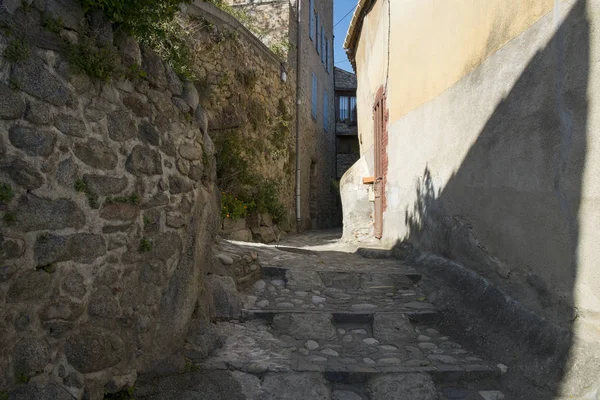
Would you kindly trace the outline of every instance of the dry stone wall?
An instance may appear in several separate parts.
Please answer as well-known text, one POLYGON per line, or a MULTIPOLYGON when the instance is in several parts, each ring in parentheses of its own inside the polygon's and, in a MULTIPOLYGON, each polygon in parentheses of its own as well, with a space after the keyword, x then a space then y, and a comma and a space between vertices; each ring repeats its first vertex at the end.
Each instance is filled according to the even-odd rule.
MULTIPOLYGON (((212 136, 217 146, 229 141, 229 146, 242 149, 241 156, 247 163, 249 173, 279 184, 279 199, 284 209, 282 228, 289 231, 294 223, 295 157, 295 123, 293 117, 295 110, 295 72, 284 59, 279 58, 254 35, 232 16, 209 3, 198 0, 187 6, 184 13, 193 33, 191 37, 194 47, 192 68, 199 79, 200 103, 206 110, 212 136), (282 80, 282 71, 287 79, 282 80)), ((261 185, 261 181, 252 181, 244 187, 229 184, 229 179, 223 178, 221 188, 226 191, 242 190, 261 185)), ((261 240, 255 234, 253 240, 261 240)), ((234 176, 236 172, 234 167, 231 171, 234 176)), ((249 231, 252 226, 248 225, 246 235, 249 231)), ((224 163, 229 161, 221 159, 224 163)))
POLYGON ((86 17, 74 2, 63 0, 35 1, 0 9, 0 112, 0 353, 0 392, 18 387, 12 398, 33 399, 96 399, 131 386, 139 373, 150 371, 183 346, 188 328, 208 319, 211 313, 203 276, 212 262, 211 247, 218 228, 219 203, 213 144, 208 132, 208 119, 195 86, 180 79, 157 55, 128 38, 113 34, 111 25, 98 16, 86 17), (101 83, 74 71, 64 53, 68 43, 77 43, 92 32, 108 48, 117 48, 124 66, 139 65, 146 73, 101 83), (54 33, 43 26, 48 17, 62 20, 62 28, 54 33))

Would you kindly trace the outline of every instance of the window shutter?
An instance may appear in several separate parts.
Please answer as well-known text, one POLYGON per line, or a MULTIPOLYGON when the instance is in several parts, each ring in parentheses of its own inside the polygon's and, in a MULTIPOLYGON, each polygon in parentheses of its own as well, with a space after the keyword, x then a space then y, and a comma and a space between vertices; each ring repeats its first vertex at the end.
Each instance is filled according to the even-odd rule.
POLYGON ((316 16, 316 37, 315 44, 317 52, 318 54, 320 51, 320 41, 319 34, 320 30, 319 29, 320 19, 318 13, 316 16))
POLYGON ((309 36, 311 40, 314 40, 314 29, 315 21, 314 4, 314 0, 309 0, 309 36))
POLYGON ((317 94, 318 84, 316 75, 312 72, 312 104, 311 113, 312 117, 316 119, 317 117, 317 94))
POLYGON ((321 61, 324 62, 324 50, 325 46, 324 45, 325 41, 324 32, 324 28, 321 24, 321 38, 320 36, 321 42, 320 44, 321 48, 321 61))

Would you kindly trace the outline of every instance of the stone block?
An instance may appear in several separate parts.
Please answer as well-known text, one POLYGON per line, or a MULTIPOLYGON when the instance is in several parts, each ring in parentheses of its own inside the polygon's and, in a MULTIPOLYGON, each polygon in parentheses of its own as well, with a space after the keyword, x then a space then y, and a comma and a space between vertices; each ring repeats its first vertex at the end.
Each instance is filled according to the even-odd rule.
POLYGON ((199 103, 199 94, 196 88, 193 83, 189 81, 184 81, 183 91, 181 97, 188 105, 191 109, 195 111, 199 103))
POLYGON ((10 128, 8 136, 10 143, 15 147, 21 150, 27 154, 33 156, 47 157, 51 155, 54 149, 56 138, 54 133, 50 131, 37 129, 18 125, 10 128))
POLYGON ((66 228, 74 228, 78 229, 82 227, 86 220, 85 214, 74 202, 64 199, 53 200, 41 198, 31 194, 26 194, 21 197, 15 212, 17 219, 16 226, 23 231, 48 230, 54 230, 66 228))
POLYGON ((271 243, 276 240, 275 231, 270 227, 263 226, 256 228, 251 228, 254 240, 263 243, 271 243))
POLYGON ((226 276, 210 275, 206 277, 206 286, 212 296, 215 309, 215 316, 218 318, 237 318, 241 316, 241 301, 238 296, 235 282, 233 278, 226 276))
POLYGON ((140 122, 138 129, 138 133, 140 138, 147 143, 154 146, 159 146, 160 142, 160 134, 153 124, 145 120, 140 122))
POLYGON ((29 338, 23 338, 17 342, 13 351, 13 368, 16 376, 23 374, 28 377, 32 376, 43 371, 44 367, 50 362, 50 349, 48 345, 43 339, 29 338))
POLYGON ((23 91, 37 98, 45 101, 57 106, 64 106, 71 100, 72 96, 67 87, 47 70, 42 60, 36 57, 31 57, 24 61, 13 63, 11 71, 11 82, 23 91))
POLYGON ((161 89, 167 88, 167 78, 165 70, 162 59, 153 51, 148 48, 144 47, 142 49, 142 68, 146 73, 146 78, 150 83, 154 87, 161 89))
POLYGON ((124 357, 124 352, 125 348, 122 340, 114 334, 103 331, 95 327, 84 327, 83 329, 75 333, 68 338, 65 344, 65 352, 67 359, 71 365, 81 373, 89 373, 99 371, 118 364, 124 357))
POLYGON ((100 210, 100 214, 101 218, 108 220, 117 220, 126 221, 131 220, 137 217, 139 213, 139 209, 138 207, 128 203, 113 203, 109 204, 105 203, 100 210))
POLYGON ((161 157, 158 152, 142 145, 137 145, 132 150, 126 162, 126 170, 135 175, 159 175, 163 174, 161 157))
POLYGON ((86 184, 87 189, 92 193, 102 196, 106 196, 121 193, 128 186, 128 179, 124 176, 118 177, 90 174, 85 174, 83 178, 86 184))
POLYGON ((71 136, 83 138, 87 136, 86 127, 82 120, 67 114, 61 114, 56 117, 54 125, 60 132, 66 135, 71 136))
POLYGON ((26 110, 25 102, 22 97, 18 92, 12 90, 9 86, 5 84, 0 82, 0 119, 6 120, 13 119, 17 119, 21 118, 24 114, 26 110))
POLYGON ((252 242, 252 238, 253 238, 251 230, 247 229, 241 229, 243 230, 238 230, 233 232, 229 235, 229 239, 236 241, 248 242, 252 242))
POLYGON ((85 143, 76 143, 74 147, 74 153, 76 157, 86 164, 94 168, 106 170, 112 170, 117 166, 118 160, 116 152, 102 142, 94 138, 90 138, 85 143))
POLYGON ((39 173, 35 167, 27 163, 25 160, 15 159, 1 166, 0 169, 8 174, 13 181, 25 189, 30 190, 36 189, 43 185, 44 181, 43 176, 39 173))
POLYGON ((52 279, 52 275, 40 270, 28 270, 17 276, 10 286, 7 293, 6 298, 6 303, 14 303, 28 301, 35 301, 40 302, 51 289, 52 279))
POLYGON ((117 110, 108 114, 107 119, 108 134, 111 139, 118 142, 122 142, 134 138, 137 133, 136 125, 129 112, 125 110, 117 110))

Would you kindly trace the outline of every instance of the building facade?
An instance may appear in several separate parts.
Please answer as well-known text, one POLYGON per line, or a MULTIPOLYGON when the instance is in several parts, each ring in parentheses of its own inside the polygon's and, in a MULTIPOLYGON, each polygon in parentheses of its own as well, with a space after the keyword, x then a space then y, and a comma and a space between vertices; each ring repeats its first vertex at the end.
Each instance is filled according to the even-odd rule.
POLYGON ((356 92, 357 86, 356 75, 334 66, 336 123, 335 127, 336 139, 336 158, 337 178, 340 179, 343 175, 359 158, 360 151, 358 137, 356 97, 356 92))
POLYGON ((596 27, 600 20, 600 2, 596 0, 474 0, 454 1, 416 0, 360 0, 344 45, 358 76, 358 128, 361 136, 359 161, 345 174, 341 182, 345 237, 377 238, 387 248, 404 240, 420 250, 451 258, 490 280, 524 306, 573 334, 568 357, 552 387, 560 398, 585 398, 599 388, 597 362, 600 346, 600 266, 597 255, 600 239, 600 135, 596 134, 600 126, 600 65, 596 55, 600 40, 596 27))
POLYGON ((341 206, 338 200, 339 196, 336 184, 335 131, 333 51, 333 0, 311 0, 273 1, 229 0, 229 5, 242 8, 252 15, 258 26, 259 31, 265 32, 263 39, 272 49, 283 47, 287 49, 287 58, 283 68, 294 70, 298 74, 300 81, 298 97, 300 103, 299 116, 299 145, 296 156, 300 159, 299 214, 298 226, 300 230, 333 227, 341 224, 341 206), (298 1, 301 1, 301 38, 298 46, 297 23, 298 1), (300 55, 300 70, 297 69, 298 51, 300 55))

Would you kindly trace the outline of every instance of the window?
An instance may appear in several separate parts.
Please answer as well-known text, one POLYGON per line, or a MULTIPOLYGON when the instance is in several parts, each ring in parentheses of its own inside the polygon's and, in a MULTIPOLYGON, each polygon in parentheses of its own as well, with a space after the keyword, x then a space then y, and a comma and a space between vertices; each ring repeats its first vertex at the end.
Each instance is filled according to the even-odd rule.
POLYGON ((329 64, 329 41, 326 37, 325 40, 325 58, 324 63, 325 61, 325 66, 327 73, 329 70, 328 66, 329 64))
POLYGON ((321 26, 321 60, 323 64, 325 61, 325 41, 324 28, 325 27, 321 26))
POLYGON ((329 104, 328 93, 324 91, 324 95, 323 102, 324 102, 323 107, 323 126, 326 133, 328 131, 329 123, 329 104))
POLYGON ((330 52, 328 65, 327 66, 327 71, 329 72, 333 71, 333 63, 334 59, 333 54, 334 49, 333 46, 333 40, 330 40, 329 45, 330 52))
POLYGON ((317 110, 318 110, 317 106, 318 99, 317 95, 318 83, 316 75, 312 72, 312 102, 311 115, 316 121, 317 117, 317 110))
POLYGON ((316 37, 315 44, 317 52, 318 53, 320 53, 320 44, 319 31, 320 33, 319 25, 320 19, 318 13, 316 16, 316 37))
POLYGON ((340 122, 349 125, 355 125, 357 120, 356 107, 356 96, 345 96, 343 95, 338 97, 338 102, 337 117, 336 122, 340 122))
POLYGON ((314 40, 315 24, 314 0, 310 0, 309 5, 309 36, 311 40, 314 40))

